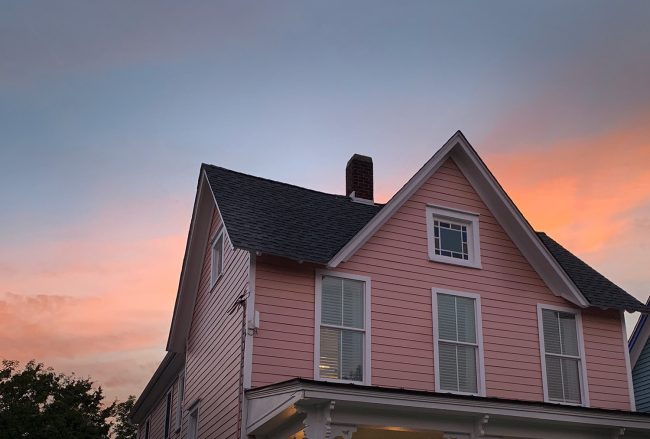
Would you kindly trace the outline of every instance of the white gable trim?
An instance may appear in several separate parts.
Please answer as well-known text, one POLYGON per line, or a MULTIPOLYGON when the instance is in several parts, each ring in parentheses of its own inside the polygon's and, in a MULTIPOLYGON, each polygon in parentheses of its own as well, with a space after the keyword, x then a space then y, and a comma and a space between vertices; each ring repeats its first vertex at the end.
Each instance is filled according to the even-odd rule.
POLYGON ((512 240, 555 295, 563 298, 580 307, 588 307, 589 303, 539 239, 530 225, 523 216, 460 131, 457 131, 433 156, 395 195, 378 214, 361 229, 327 264, 328 268, 335 268, 342 262, 346 261, 362 247, 393 215, 439 168, 446 159, 451 157, 512 240))
POLYGON ((643 313, 639 318, 632 333, 631 338, 634 338, 638 332, 638 335, 635 342, 631 349, 629 349, 630 362, 631 370, 633 370, 640 356, 650 337, 650 325, 647 324, 647 319, 644 319, 643 313))
POLYGON ((203 257, 207 248, 211 243, 209 238, 213 206, 217 211, 222 220, 222 224, 219 233, 223 233, 225 246, 225 239, 233 247, 224 221, 205 172, 202 169, 199 179, 190 227, 173 315, 166 350, 172 352, 184 352, 187 339, 189 332, 203 265, 203 257))

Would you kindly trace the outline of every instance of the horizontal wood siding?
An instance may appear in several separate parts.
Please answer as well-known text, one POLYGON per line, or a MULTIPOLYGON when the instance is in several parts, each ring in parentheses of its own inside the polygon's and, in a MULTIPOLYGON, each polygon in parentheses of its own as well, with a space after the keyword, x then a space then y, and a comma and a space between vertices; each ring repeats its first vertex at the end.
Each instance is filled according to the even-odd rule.
MULTIPOLYGON (((241 294, 245 293, 248 286, 249 264, 249 253, 238 249, 233 249, 227 236, 224 242, 224 272, 215 286, 211 287, 211 243, 221 226, 221 219, 215 209, 212 220, 209 243, 206 247, 200 283, 195 305, 188 343, 186 362, 185 407, 199 399, 199 438, 234 438, 239 436, 240 390, 240 381, 242 354, 242 326, 244 309, 237 305, 232 313, 228 312, 241 294)), ((188 415, 184 408, 183 423, 183 437, 187 437, 188 415)))
MULTIPOLYGON (((487 396, 543 402, 543 390, 537 320, 537 304, 546 304, 573 307, 570 303, 554 295, 521 253, 455 164, 449 159, 380 229, 350 260, 341 264, 336 270, 370 277, 372 281, 372 385, 434 391, 432 316, 432 287, 481 294, 487 396), (428 261, 426 221, 425 214, 427 203, 479 213, 482 270, 428 261)), ((254 344, 253 386, 265 385, 298 376, 313 378, 314 266, 275 262, 270 258, 259 258, 257 265, 256 308, 261 314, 261 327, 254 344)), ((592 407, 629 409, 629 402, 619 312, 583 311, 586 357, 592 407), (601 372, 612 370, 612 376, 606 380, 601 372)))
POLYGON ((180 434, 176 430, 176 403, 178 395, 177 394, 177 380, 175 380, 173 384, 170 386, 156 403, 152 411, 145 420, 143 424, 139 425, 138 439, 145 439, 145 429, 146 419, 149 419, 150 425, 150 430, 149 439, 164 439, 164 427, 166 404, 167 395, 171 390, 172 394, 172 408, 170 424, 170 433, 169 438, 174 439, 179 438, 180 434))
POLYGON ((650 412, 650 343, 647 343, 637 361, 632 374, 635 393, 636 407, 638 411, 646 412, 650 412))

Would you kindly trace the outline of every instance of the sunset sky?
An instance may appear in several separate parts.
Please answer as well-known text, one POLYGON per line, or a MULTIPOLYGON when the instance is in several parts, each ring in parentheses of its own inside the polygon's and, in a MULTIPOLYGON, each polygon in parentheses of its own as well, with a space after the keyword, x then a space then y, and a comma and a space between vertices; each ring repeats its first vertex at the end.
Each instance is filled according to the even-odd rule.
MULTIPOLYGON (((377 199, 385 203, 456 130, 461 129, 535 228, 546 232, 643 302, 650 293, 650 11, 649 1, 413 1, 179 1, 43 2, 0 0, 0 285, 0 358, 43 361, 61 371, 93 376, 111 398, 139 393, 163 356, 201 161, 332 193, 344 193, 344 166, 354 152, 373 156, 377 199)), ((629 331, 637 315, 628 315, 629 331)))

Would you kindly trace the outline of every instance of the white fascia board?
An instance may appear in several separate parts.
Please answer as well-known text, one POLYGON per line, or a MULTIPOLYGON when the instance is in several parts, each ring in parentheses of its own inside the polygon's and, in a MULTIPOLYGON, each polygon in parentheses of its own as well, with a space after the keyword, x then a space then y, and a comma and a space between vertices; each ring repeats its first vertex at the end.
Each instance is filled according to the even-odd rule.
POLYGON ((629 352, 631 369, 633 370, 640 356, 650 337, 650 324, 647 323, 647 319, 643 319, 643 315, 641 315, 638 320, 635 328, 632 333, 632 338, 638 330, 639 334, 632 348, 629 352), (638 325, 641 325, 639 329, 638 325))
POLYGON ((462 135, 459 130, 444 144, 442 148, 435 153, 425 164, 391 199, 348 243, 328 262, 327 267, 334 268, 354 254, 360 247, 364 245, 367 241, 421 186, 425 182, 433 175, 442 164, 452 149, 458 142, 462 140, 462 135))
POLYGON ((209 241, 210 226, 212 218, 212 207, 216 208, 222 219, 222 229, 232 248, 232 242, 229 237, 227 229, 206 174, 203 169, 199 178, 192 218, 176 300, 166 350, 180 353, 185 351, 185 345, 189 332, 194 305, 198 290, 202 267, 202 259, 209 241))
POLYGON ((361 229, 327 264, 328 268, 335 268, 342 262, 347 260, 373 236, 379 229, 437 170, 448 157, 452 157, 455 162, 504 229, 555 295, 562 297, 580 307, 588 307, 589 303, 559 264, 553 257, 539 239, 530 225, 459 130, 445 144, 395 195, 378 214, 361 229))
POLYGON ((583 308, 591 305, 537 236, 532 227, 525 218, 471 146, 464 140, 458 143, 462 147, 455 149, 451 155, 457 165, 495 217, 505 231, 521 251, 524 256, 547 284, 553 293, 583 308))
POLYGON ((503 401, 478 397, 470 399, 462 397, 397 391, 358 386, 352 388, 348 386, 337 387, 306 382, 290 382, 283 385, 271 388, 247 391, 246 395, 247 399, 261 405, 263 399, 280 400, 279 395, 285 395, 287 401, 292 396, 300 396, 303 400, 320 401, 337 401, 337 405, 367 410, 383 408, 395 412, 411 413, 415 410, 425 410, 448 415, 501 417, 522 421, 536 421, 571 424, 577 427, 627 428, 650 433, 650 424, 646 417, 627 412, 616 413, 602 410, 568 406, 557 406, 553 404, 503 401))

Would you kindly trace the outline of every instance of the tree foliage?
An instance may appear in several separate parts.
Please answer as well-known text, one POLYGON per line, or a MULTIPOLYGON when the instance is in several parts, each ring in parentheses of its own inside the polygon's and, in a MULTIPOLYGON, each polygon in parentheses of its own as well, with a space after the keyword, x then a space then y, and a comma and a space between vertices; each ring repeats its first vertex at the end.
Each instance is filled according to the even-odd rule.
POLYGON ((133 397, 122 403, 104 404, 102 387, 94 388, 91 379, 58 373, 40 363, 31 360, 21 370, 17 361, 3 360, 0 370, 0 439, 28 438, 33 439, 83 439, 108 438, 111 431, 121 439, 134 438, 135 427, 128 424, 128 411, 133 404, 133 397))

